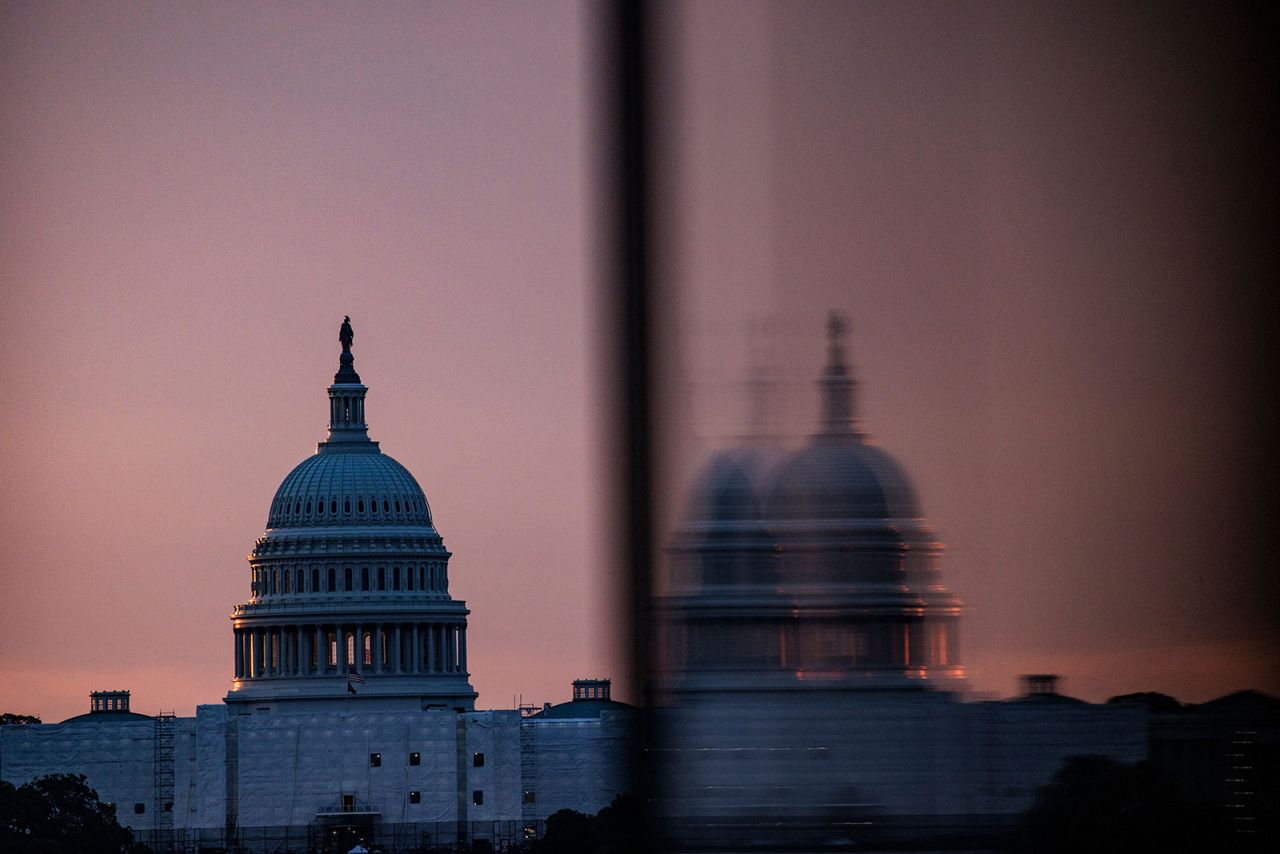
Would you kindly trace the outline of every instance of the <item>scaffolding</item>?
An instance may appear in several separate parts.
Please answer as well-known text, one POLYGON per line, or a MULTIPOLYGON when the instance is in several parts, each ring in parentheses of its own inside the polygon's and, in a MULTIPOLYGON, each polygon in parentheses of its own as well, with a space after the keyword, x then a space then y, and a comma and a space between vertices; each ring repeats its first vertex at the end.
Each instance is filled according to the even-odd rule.
POLYGON ((537 711, 536 707, 521 705, 520 710, 520 768, 522 841, 533 841, 537 836, 536 771, 535 758, 535 725, 532 717, 537 711))
POLYGON ((154 823, 155 833, 153 847, 160 852, 171 852, 174 846, 175 739, 175 713, 162 711, 154 717, 154 823))

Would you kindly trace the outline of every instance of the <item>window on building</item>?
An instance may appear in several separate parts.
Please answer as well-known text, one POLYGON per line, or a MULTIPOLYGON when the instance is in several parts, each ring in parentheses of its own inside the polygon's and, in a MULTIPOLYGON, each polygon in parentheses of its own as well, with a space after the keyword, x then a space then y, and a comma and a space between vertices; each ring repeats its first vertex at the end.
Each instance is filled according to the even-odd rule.
POLYGON ((270 574, 270 593, 274 595, 278 592, 279 582, 279 570, 272 570, 270 574))
POLYGON ((523 793, 523 803, 532 804, 536 802, 535 790, 525 790, 523 793))
POLYGON ((365 509, 365 504, 363 499, 359 499, 357 502, 357 512, 363 514, 365 509))
POLYGON ((353 590, 353 572, 351 567, 345 567, 344 573, 345 591, 349 592, 353 590))
POLYGON ((370 591, 370 576, 369 569, 367 566, 361 568, 361 589, 364 591, 370 591))
POLYGON ((392 571, 393 589, 395 591, 399 591, 401 587, 400 567, 394 567, 392 571))
POLYGON ((354 664, 356 660, 355 647, 356 636, 353 634, 346 634, 346 661, 349 666, 354 664))
POLYGON ((354 812, 355 806, 355 796, 352 794, 342 794, 342 808, 343 812, 354 812))
POLYGON ((320 588, 319 573, 319 568, 312 568, 311 587, 311 592, 319 592, 320 588))
POLYGON ((373 662, 373 652, 372 648, 373 638, 372 634, 366 632, 363 636, 363 664, 366 666, 372 666, 373 662))
POLYGON ((141 802, 135 803, 133 808, 135 813, 140 815, 146 813, 146 807, 145 803, 141 802))
POLYGON ((377 574, 377 588, 380 592, 385 590, 385 567, 379 566, 377 574))
POLYGON ((421 756, 419 752, 410 752, 409 755, 409 766, 419 766, 421 763, 421 756))
POLYGON ((409 791, 409 804, 420 804, 421 800, 421 795, 420 791, 409 791))
POLYGON ((381 760, 381 753, 371 753, 369 763, 371 767, 380 767, 382 763, 381 760))
POLYGON ((406 577, 407 589, 411 591, 415 589, 414 581, 415 571, 414 567, 406 567, 406 577))
POLYGON ((472 795, 472 803, 476 806, 481 806, 484 802, 484 794, 482 790, 473 790, 472 795))
POLYGON ((334 668, 337 664, 337 655, 338 653, 336 632, 330 631, 328 634, 328 656, 327 665, 334 668))
POLYGON ((351 513, 351 505, 349 499, 348 500, 344 500, 343 505, 343 511, 346 515, 351 513))
POLYGON ((291 593, 291 573, 286 569, 283 574, 283 592, 287 594, 291 593))
POLYGON ((336 572, 335 568, 331 567, 328 570, 328 583, 327 587, 329 592, 336 592, 336 572))
POLYGON ((473 767, 483 767, 485 763, 485 756, 483 752, 478 752, 473 754, 473 767))

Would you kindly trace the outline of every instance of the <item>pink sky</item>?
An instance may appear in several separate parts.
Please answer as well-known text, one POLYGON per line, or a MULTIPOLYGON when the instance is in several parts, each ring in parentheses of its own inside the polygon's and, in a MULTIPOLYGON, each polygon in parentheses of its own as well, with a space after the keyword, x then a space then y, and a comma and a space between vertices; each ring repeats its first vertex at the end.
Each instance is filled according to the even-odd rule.
MULTIPOLYGON (((394 5, 29 4, 0 10, 0 195, 4 405, 0 708, 56 720, 85 710, 90 689, 131 688, 140 712, 220 701, 230 683, 229 610, 248 596, 248 554, 279 480, 323 438, 339 319, 351 314, 373 438, 418 476, 451 551, 451 589, 473 609, 468 649, 481 707, 566 698, 572 677, 621 675, 611 630, 618 607, 603 533, 608 512, 595 295, 587 22, 576 4, 412 4, 394 5)), ((925 512, 949 548, 942 569, 972 609, 963 630, 975 689, 1010 693, 1020 672, 1063 672, 1067 691, 1093 699, 1150 688, 1198 701, 1244 686, 1280 691, 1259 498, 1265 483, 1249 299, 1258 282, 1252 183, 1266 125, 1232 25, 1207 15, 1107 17, 1106 6, 1039 11, 1023 5, 803 4, 784 14, 758 3, 679 6, 672 31, 684 87, 660 102, 681 128, 667 165, 678 187, 661 221, 675 236, 679 313, 669 332, 676 483, 699 454, 738 428, 745 328, 752 317, 773 317, 787 431, 808 431, 826 309, 848 312, 866 425, 915 477, 925 512)))
POLYGON ((361 7, 258 4, 8 5, 2 28, 4 155, 0 160, 5 380, 22 398, 5 408, 4 587, 0 629, 0 707, 58 719, 85 710, 91 688, 130 688, 141 711, 221 701, 232 675, 229 612, 248 596, 248 554, 280 479, 323 439, 341 315, 354 318, 356 365, 368 387, 371 436, 417 475, 451 551, 451 591, 470 604, 473 681, 486 707, 567 698, 573 677, 611 675, 609 593, 596 536, 601 488, 593 403, 581 23, 575 6, 379 5, 376 15, 361 7))

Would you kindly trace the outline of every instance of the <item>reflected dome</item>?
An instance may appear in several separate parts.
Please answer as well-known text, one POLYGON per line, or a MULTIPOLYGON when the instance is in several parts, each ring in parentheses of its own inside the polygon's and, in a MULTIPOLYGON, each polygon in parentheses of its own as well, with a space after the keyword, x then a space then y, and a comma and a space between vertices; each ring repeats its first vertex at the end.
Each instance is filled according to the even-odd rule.
POLYGON ((774 479, 768 497, 769 517, 780 520, 901 520, 918 518, 919 512, 914 489, 908 475, 889 454, 859 438, 850 437, 844 441, 834 442, 820 440, 800 451, 780 467, 774 479))

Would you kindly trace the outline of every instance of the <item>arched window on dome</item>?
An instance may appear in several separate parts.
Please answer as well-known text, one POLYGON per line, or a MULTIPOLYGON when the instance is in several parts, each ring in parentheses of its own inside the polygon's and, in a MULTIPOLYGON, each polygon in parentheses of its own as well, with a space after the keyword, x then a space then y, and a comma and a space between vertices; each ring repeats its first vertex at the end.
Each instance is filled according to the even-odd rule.
POLYGON ((285 595, 291 593, 291 574, 286 568, 283 572, 283 586, 282 591, 285 595))
POLYGON ((395 566, 392 571, 392 587, 393 591, 397 591, 401 590, 401 575, 400 566, 395 566))
POLYGON ((361 591, 370 591, 370 575, 368 566, 361 567, 361 591))
POLYGON ((323 516, 325 512, 325 504, 324 500, 318 500, 317 503, 317 515, 323 516))
POLYGON ((379 566, 377 572, 377 589, 384 592, 386 588, 385 583, 386 579, 385 566, 379 566))
POLYGON ((343 506, 343 510, 344 514, 351 514, 351 504, 349 499, 344 499, 343 506))
POLYGON ((331 499, 330 504, 330 515, 337 515, 338 510, 337 509, 338 505, 336 499, 331 499))
POLYGON ((327 586, 328 592, 336 592, 336 569, 333 567, 329 567, 328 572, 328 584, 327 586))
POLYGON ((363 498, 357 500, 357 513, 363 514, 365 510, 365 503, 363 498))
POLYGON ((274 595, 278 592, 279 586, 279 572, 277 568, 270 571, 270 594, 274 595))
POLYGON ((385 497, 382 500, 382 510, 384 515, 390 515, 390 508, 389 503, 385 497))
POLYGON ((397 514, 401 513, 401 503, 399 499, 396 499, 394 502, 395 511, 397 514))
POLYGON ((411 566, 406 568, 406 576, 407 590, 412 591, 415 589, 414 580, 415 582, 415 568, 411 566))
POLYGON ((308 499, 305 505, 305 515, 309 517, 312 512, 312 500, 308 499))
POLYGON ((353 572, 351 567, 345 567, 344 574, 344 588, 346 592, 351 592, 353 589, 353 572))
POLYGON ((296 571, 296 576, 295 593, 303 593, 304 591, 305 572, 303 568, 299 567, 296 571))

